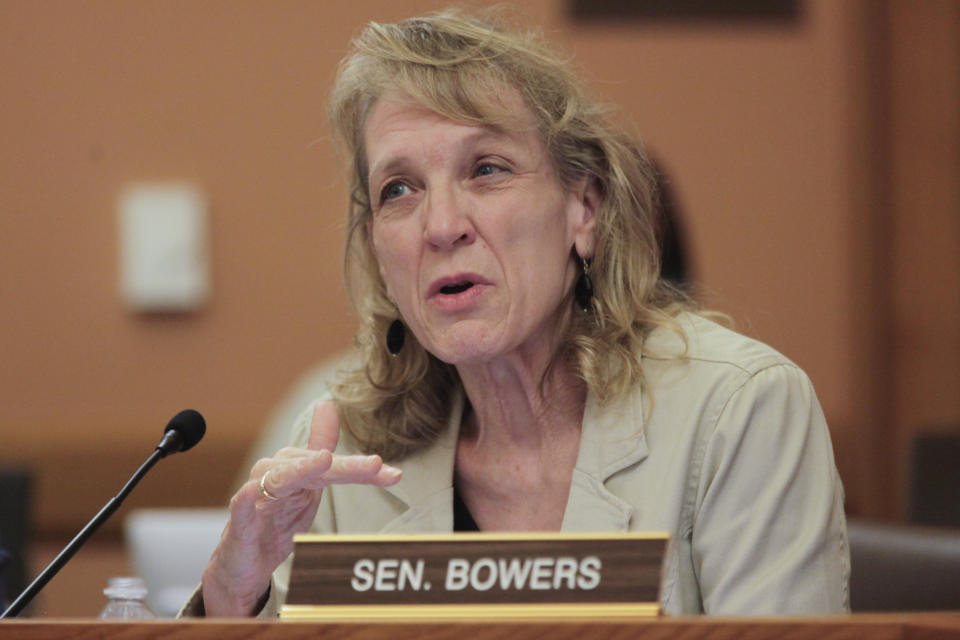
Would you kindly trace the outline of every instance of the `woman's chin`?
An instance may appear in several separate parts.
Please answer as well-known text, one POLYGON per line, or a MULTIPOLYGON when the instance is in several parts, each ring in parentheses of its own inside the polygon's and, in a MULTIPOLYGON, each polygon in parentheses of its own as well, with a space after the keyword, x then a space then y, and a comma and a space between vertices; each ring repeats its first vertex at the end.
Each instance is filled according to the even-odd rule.
POLYGON ((457 366, 460 365, 479 364, 487 362, 500 356, 505 350, 497 339, 486 335, 482 331, 470 330, 448 332, 439 340, 426 347, 430 352, 441 361, 457 366))
POLYGON ((518 355, 525 361, 539 361, 550 358, 550 354, 556 346, 550 339, 536 333, 532 336, 526 334, 525 327, 515 327, 503 322, 489 322, 476 319, 459 322, 440 331, 428 333, 429 340, 422 343, 429 352, 443 362, 456 366, 484 365, 518 355))
POLYGON ((467 345, 448 346, 430 350, 433 355, 443 362, 456 366, 476 364, 480 364, 487 362, 496 357, 496 353, 475 343, 467 345))

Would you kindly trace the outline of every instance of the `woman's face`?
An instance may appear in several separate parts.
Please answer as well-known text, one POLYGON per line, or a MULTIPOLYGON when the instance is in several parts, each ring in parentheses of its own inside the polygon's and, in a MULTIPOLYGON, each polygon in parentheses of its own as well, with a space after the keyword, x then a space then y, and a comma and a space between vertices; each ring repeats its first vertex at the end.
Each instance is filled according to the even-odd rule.
POLYGON ((366 121, 365 138, 373 216, 370 225, 373 249, 389 294, 398 307, 403 319, 423 346, 441 360, 453 364, 482 364, 513 353, 526 357, 551 354, 572 305, 560 305, 578 273, 572 251, 591 257, 596 192, 585 179, 581 187, 567 192, 561 186, 530 115, 518 96, 514 100, 531 125, 520 132, 506 132, 487 127, 455 123, 399 95, 386 95, 375 104, 366 121))

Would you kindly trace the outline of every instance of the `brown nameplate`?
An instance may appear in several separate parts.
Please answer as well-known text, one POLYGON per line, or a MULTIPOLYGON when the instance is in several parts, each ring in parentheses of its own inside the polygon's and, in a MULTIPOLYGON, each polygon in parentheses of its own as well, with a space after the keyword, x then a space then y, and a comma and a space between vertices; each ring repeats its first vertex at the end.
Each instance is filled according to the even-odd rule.
POLYGON ((282 619, 319 620, 370 620, 531 619, 594 616, 633 617, 660 614, 660 585, 668 535, 629 533, 574 534, 558 533, 460 533, 452 534, 333 536, 297 534, 287 600, 281 611, 282 619))

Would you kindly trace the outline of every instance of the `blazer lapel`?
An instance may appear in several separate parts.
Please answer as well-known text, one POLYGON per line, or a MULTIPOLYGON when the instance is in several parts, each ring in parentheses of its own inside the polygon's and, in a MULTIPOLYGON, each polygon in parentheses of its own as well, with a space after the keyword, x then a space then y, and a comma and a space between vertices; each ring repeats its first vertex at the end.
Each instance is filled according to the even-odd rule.
POLYGON ((403 470, 403 476, 396 485, 386 488, 387 492, 407 506, 407 510, 384 526, 382 533, 423 533, 428 532, 443 533, 452 532, 453 526, 452 504, 453 500, 453 476, 457 441, 464 403, 464 392, 458 389, 451 399, 451 411, 446 429, 435 442, 425 449, 410 456, 397 465, 403 470))
POLYGON ((645 459, 649 453, 643 429, 643 397, 637 389, 615 403, 602 407, 597 404, 591 393, 588 397, 582 427, 580 448, 571 484, 570 494, 563 519, 562 530, 585 532, 628 531, 632 514, 632 506, 610 492, 605 485, 606 480, 618 472, 645 459))

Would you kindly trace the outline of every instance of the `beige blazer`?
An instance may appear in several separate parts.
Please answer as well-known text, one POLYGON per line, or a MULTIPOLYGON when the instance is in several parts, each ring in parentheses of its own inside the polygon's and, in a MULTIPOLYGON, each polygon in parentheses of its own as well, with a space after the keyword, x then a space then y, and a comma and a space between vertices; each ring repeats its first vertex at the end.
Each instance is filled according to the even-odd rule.
MULTIPOLYGON (((651 334, 644 349, 643 368, 649 393, 638 390, 612 404, 601 407, 589 396, 582 425, 581 443, 562 526, 563 531, 668 531, 674 539, 668 551, 662 595, 664 611, 673 615, 705 613, 730 615, 839 613, 848 611, 849 560, 841 483, 835 467, 828 428, 809 379, 797 366, 769 347, 697 316, 681 317, 688 348, 674 332, 658 329, 651 334)), ((399 463, 404 477, 395 487, 331 486, 325 490, 312 531, 320 533, 410 533, 451 531, 455 448, 464 398, 452 397, 448 428, 436 443, 399 463)), ((274 616, 284 599, 289 576, 289 559, 274 574, 270 596, 261 616, 274 616)), ((310 415, 307 410, 294 426, 294 446, 306 445, 310 415)))
MULTIPOLYGON (((672 331, 656 329, 647 341, 643 363, 649 394, 638 390, 606 407, 588 397, 580 446, 562 527, 563 531, 668 531, 673 538, 668 554, 662 595, 664 611, 672 615, 705 613, 730 615, 843 613, 849 610, 848 586, 850 566, 843 506, 843 490, 834 463, 829 431, 809 379, 797 366, 769 347, 697 316, 685 315, 682 322, 688 346, 672 331)), ((452 398, 448 429, 435 444, 399 463, 404 477, 395 487, 333 486, 325 490, 312 531, 319 533, 399 533, 450 532, 453 526, 453 471, 455 447, 464 401, 462 395, 452 398)), ((286 594, 290 561, 277 568, 263 616, 275 616, 286 594)), ((294 425, 294 446, 305 446, 310 423, 309 410, 294 425)))

